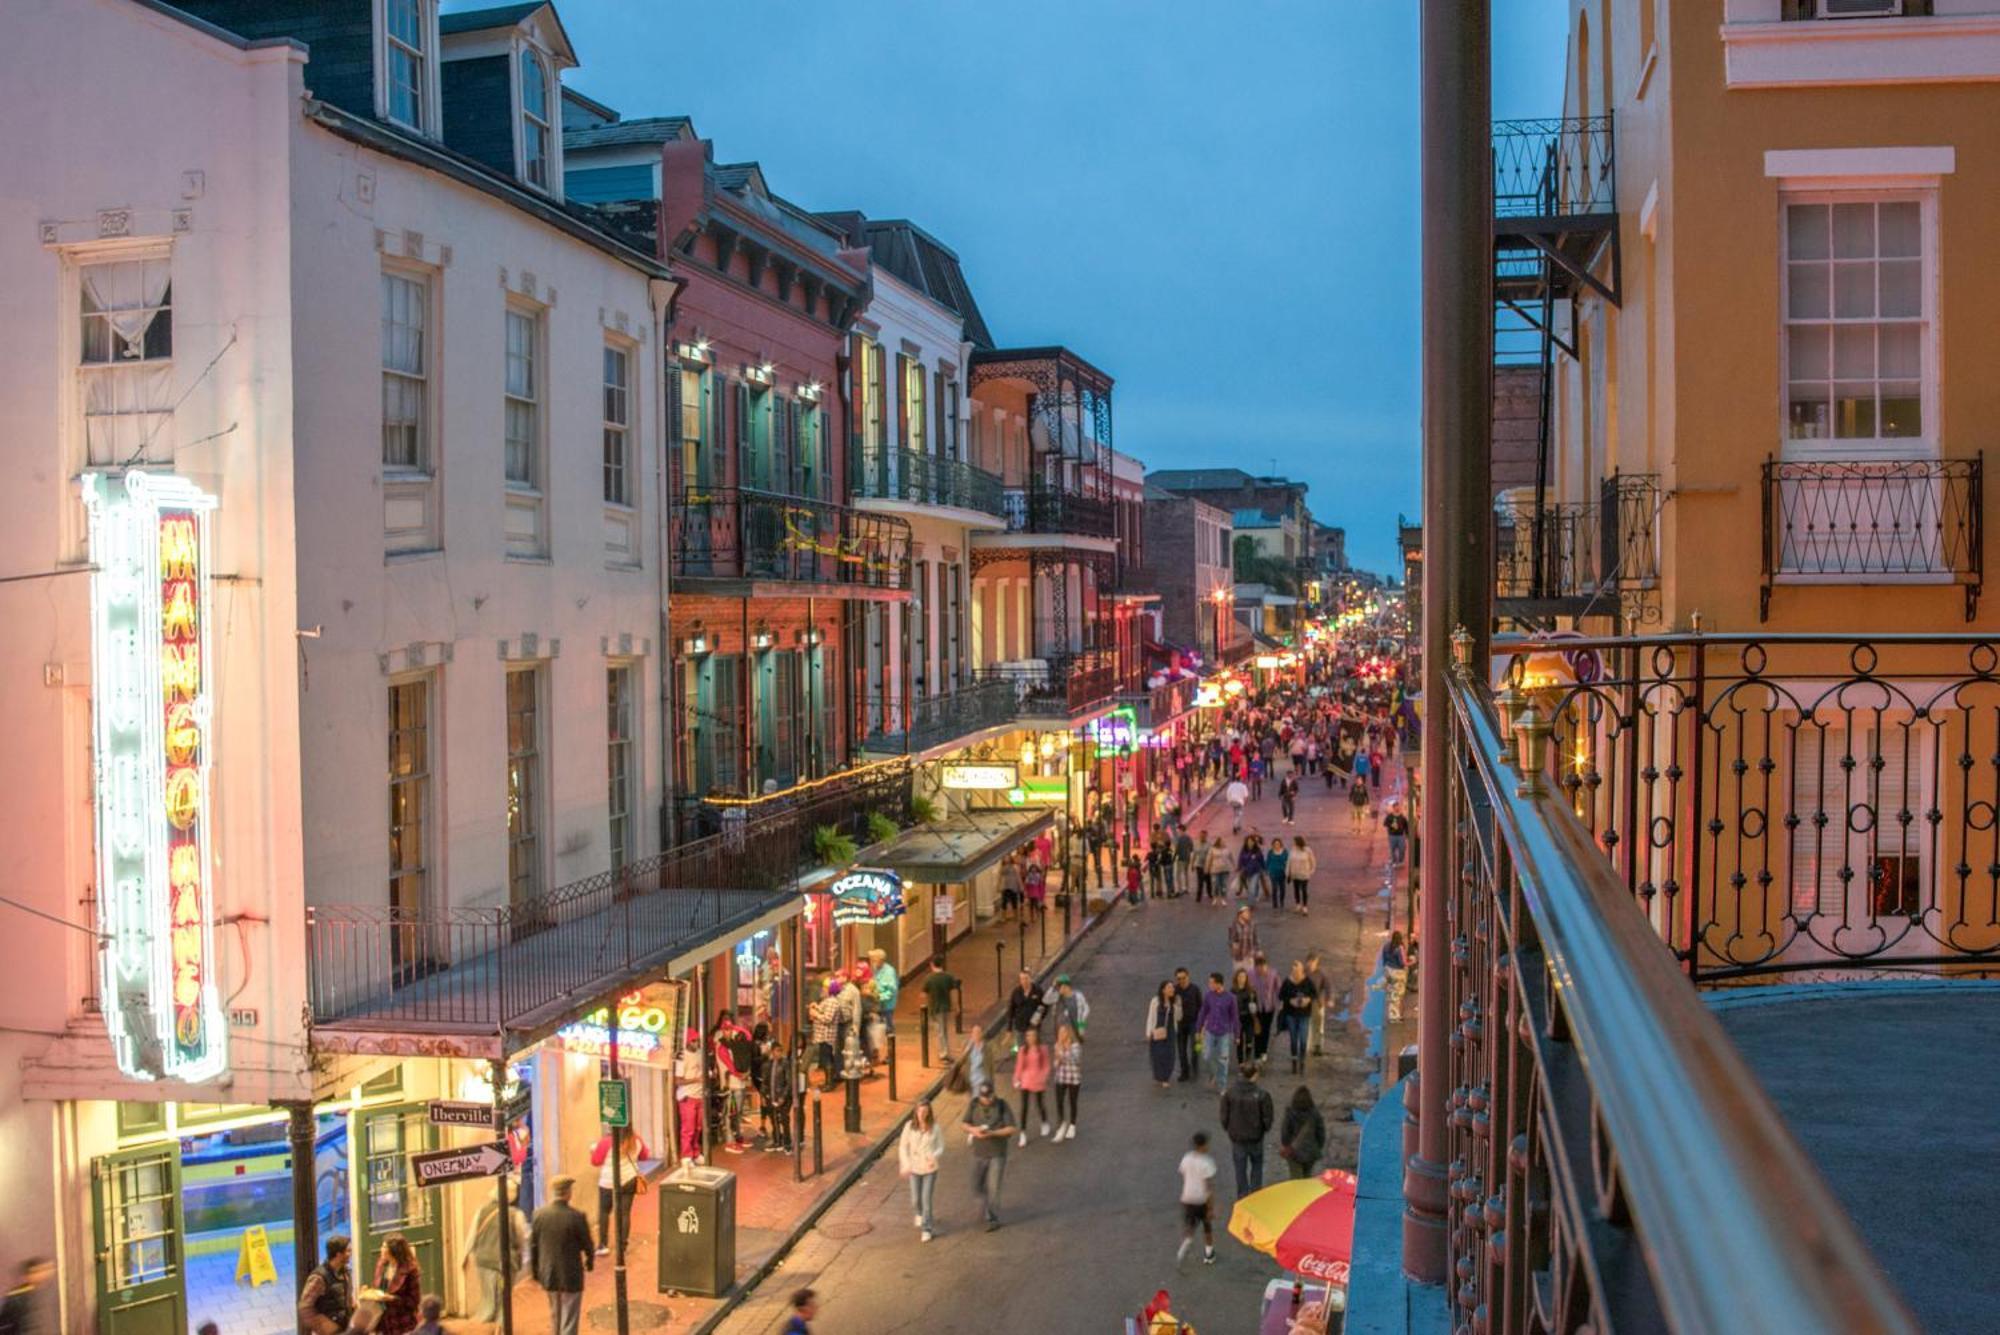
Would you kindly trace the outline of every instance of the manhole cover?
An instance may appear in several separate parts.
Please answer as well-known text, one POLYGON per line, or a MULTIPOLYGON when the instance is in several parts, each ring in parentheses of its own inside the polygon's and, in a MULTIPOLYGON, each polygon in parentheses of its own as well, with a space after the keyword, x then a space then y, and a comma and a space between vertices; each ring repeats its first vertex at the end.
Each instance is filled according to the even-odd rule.
POLYGON ((818 1230, 823 1236, 837 1240, 850 1240, 858 1238, 872 1231, 872 1224, 859 1220, 846 1220, 820 1224, 818 1230))
MULTIPOLYGON (((650 1330, 664 1328, 670 1321, 670 1312, 666 1306, 651 1301, 628 1301, 629 1327, 635 1330, 650 1330)), ((589 1309, 587 1316, 591 1329, 617 1330, 617 1316, 615 1304, 604 1304, 589 1309)))

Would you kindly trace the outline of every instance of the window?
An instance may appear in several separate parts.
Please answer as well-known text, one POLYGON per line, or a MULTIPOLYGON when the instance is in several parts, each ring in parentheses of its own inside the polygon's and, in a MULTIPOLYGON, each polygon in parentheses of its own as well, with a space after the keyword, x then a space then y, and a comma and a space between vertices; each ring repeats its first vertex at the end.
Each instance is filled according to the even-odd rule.
POLYGON ((527 183, 539 189, 548 190, 552 179, 551 158, 552 147, 549 76, 541 54, 531 49, 523 49, 519 55, 521 123, 521 177, 527 183))
POLYGON ((384 0, 385 48, 386 111, 389 118, 419 132, 427 131, 429 95, 428 86, 427 36, 429 27, 426 0, 384 0))
POLYGON ((911 647, 911 677, 914 697, 921 698, 931 693, 926 688, 930 681, 930 627, 932 612, 930 562, 920 560, 914 563, 914 591, 909 604, 910 621, 912 626, 911 647))
POLYGON ((78 363, 87 464, 96 468, 172 462, 172 293, 169 260, 163 257, 82 264, 79 269, 80 343, 78 363))
POLYGON ((955 380, 947 379, 939 375, 939 452, 944 458, 963 459, 959 389, 955 380))
POLYGON ((903 447, 918 454, 925 453, 927 440, 925 370, 916 359, 899 356, 898 361, 901 372, 903 447))
POLYGON ((511 308, 506 312, 504 396, 504 465, 507 517, 506 538, 509 554, 533 557, 546 553, 543 519, 542 415, 540 410, 541 324, 536 313, 511 308))
POLYGON ((396 927, 391 937, 392 969, 399 978, 421 973, 431 961, 428 945, 432 928, 431 826, 432 822, 431 682, 421 677, 389 686, 388 770, 389 774, 389 903, 396 927))
POLYGON ((731 655, 714 655, 700 664, 700 684, 704 701, 698 706, 697 718, 704 728, 701 758, 702 792, 739 792, 742 785, 739 768, 740 726, 739 657, 731 655))
POLYGON ((1909 7, 1901 0, 1808 0, 1814 17, 1833 19, 1842 18, 1899 16, 1907 12, 1909 7))
POLYGON ((633 860, 635 843, 633 802, 636 729, 636 704, 635 669, 630 664, 618 664, 607 669, 607 801, 610 867, 615 872, 633 860))
POLYGON ((607 504, 630 506, 633 502, 629 451, 630 417, 629 356, 625 350, 608 344, 604 350, 604 382, 603 465, 604 499, 607 504))
POLYGON ((429 300, 428 282, 419 277, 385 272, 382 276, 383 464, 388 468, 428 473, 430 463, 426 409, 428 384, 427 315, 429 300))
POLYGON ((969 680, 970 672, 966 657, 963 625, 965 616, 964 599, 963 567, 957 563, 942 568, 944 583, 942 603, 943 633, 948 666, 945 677, 956 686, 969 680))
POLYGON ((517 906, 540 898, 543 885, 542 853, 539 840, 542 782, 539 702, 540 670, 533 666, 507 669, 505 682, 506 734, 508 754, 507 799, 509 902, 517 906))
POLYGON ((1802 720, 1792 738, 1791 904, 1795 915, 1829 914, 1859 925, 1876 917, 1907 916, 1920 912, 1926 776, 1930 768, 1930 738, 1908 719, 1865 709, 1853 715, 1853 726, 1802 720))
POLYGON ((709 471, 705 426, 708 402, 708 380, 701 367, 682 364, 677 373, 677 428, 679 440, 679 486, 683 488, 707 487, 712 481, 709 471))
POLYGON ((1836 449, 1885 441, 1920 441, 1926 437, 1926 397, 1934 373, 1930 366, 1925 205, 1919 198, 1831 198, 1789 201, 1785 207, 1785 361, 1788 440, 1836 449))
POLYGON ((782 788, 794 784, 798 777, 798 744, 800 736, 799 655, 795 650, 763 650, 755 659, 757 672, 759 745, 758 790, 768 782, 782 788))
POLYGON ((863 340, 861 350, 862 381, 861 392, 863 411, 863 447, 878 453, 886 446, 885 395, 885 354, 881 346, 870 340, 863 340))

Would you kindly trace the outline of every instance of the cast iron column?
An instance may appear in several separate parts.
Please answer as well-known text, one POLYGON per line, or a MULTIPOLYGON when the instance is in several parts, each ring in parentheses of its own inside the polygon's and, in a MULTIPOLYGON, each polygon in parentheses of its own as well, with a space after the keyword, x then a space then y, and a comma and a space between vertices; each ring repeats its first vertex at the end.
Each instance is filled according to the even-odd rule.
POLYGON ((1423 0, 1421 27, 1422 442, 1425 561, 1422 765, 1424 862, 1421 880, 1419 1062, 1415 1094, 1416 1144, 1405 1163, 1404 1269, 1412 1279, 1434 1284, 1446 1281, 1446 1233, 1451 951, 1446 914, 1452 803, 1446 783, 1451 731, 1446 686, 1452 662, 1453 632, 1462 626, 1472 637, 1472 670, 1485 672, 1492 612, 1490 411, 1492 374, 1490 0, 1423 0))
POLYGON ((316 1182, 316 1118, 312 1102, 308 1099, 274 1105, 285 1108, 288 1116, 287 1132, 291 1174, 292 1208, 294 1222, 295 1294, 302 1289, 311 1271, 320 1262, 318 1232, 316 1182))

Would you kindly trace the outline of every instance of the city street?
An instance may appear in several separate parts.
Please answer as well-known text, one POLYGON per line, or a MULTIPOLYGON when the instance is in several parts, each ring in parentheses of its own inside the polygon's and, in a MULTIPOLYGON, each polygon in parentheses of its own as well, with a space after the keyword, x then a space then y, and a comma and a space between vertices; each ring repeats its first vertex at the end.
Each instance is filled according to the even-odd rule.
MULTIPOLYGON (((940 1332, 996 1329, 1000 1310, 1010 1331, 1113 1331, 1163 1286, 1173 1295, 1175 1313, 1205 1332, 1249 1329, 1276 1264, 1223 1235, 1234 1194, 1227 1148, 1217 1121, 1218 1099, 1204 1080, 1161 1091, 1149 1078, 1143 1024, 1148 996, 1177 967, 1226 970, 1228 910, 1195 903, 1191 897, 1118 913, 1073 955, 1072 975, 1091 1007, 1078 1135, 1061 1145, 1039 1139, 1031 1125, 1029 1147, 1010 1151, 998 1232, 983 1231, 968 1180, 972 1159, 958 1125, 966 1099, 947 1095, 938 1106, 947 1144, 935 1202, 940 1232, 930 1245, 919 1242, 892 1148, 820 1221, 785 1262, 719 1329, 749 1335, 778 1329, 790 1293, 808 1284, 823 1294, 819 1327, 832 1332, 940 1332), (1209 1132, 1217 1162, 1217 1264, 1205 1268, 1196 1249, 1178 1268, 1177 1162, 1196 1130, 1209 1132)), ((1246 812, 1245 829, 1304 834, 1321 858, 1309 917, 1258 910, 1258 934, 1277 969, 1318 947, 1334 992, 1324 1056, 1309 1060, 1307 1079, 1329 1128, 1326 1167, 1353 1167, 1359 1127, 1354 1112, 1374 1103, 1379 1068, 1361 1005, 1393 900, 1381 895, 1386 848, 1378 826, 1350 835, 1346 795, 1315 782, 1302 794, 1297 827, 1282 826, 1273 783, 1246 812)), ((1299 1081, 1288 1074, 1280 1037, 1264 1084, 1281 1112, 1299 1081)), ((1229 831, 1229 809, 1218 800, 1195 821, 1195 831, 1229 831)), ((1266 1151, 1266 1182, 1284 1177, 1274 1132, 1266 1151)), ((999 1066, 995 1082, 1011 1095, 1008 1066, 999 1066)))

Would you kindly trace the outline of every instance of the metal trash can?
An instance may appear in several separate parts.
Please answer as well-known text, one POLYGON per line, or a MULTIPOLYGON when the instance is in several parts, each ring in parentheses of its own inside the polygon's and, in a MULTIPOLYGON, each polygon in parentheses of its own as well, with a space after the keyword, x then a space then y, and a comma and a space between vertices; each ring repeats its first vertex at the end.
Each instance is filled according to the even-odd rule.
POLYGON ((736 1234, 734 1173, 722 1169, 685 1164, 656 1182, 659 1205, 658 1290, 712 1297, 723 1295, 734 1284, 736 1234))

